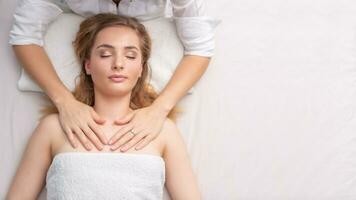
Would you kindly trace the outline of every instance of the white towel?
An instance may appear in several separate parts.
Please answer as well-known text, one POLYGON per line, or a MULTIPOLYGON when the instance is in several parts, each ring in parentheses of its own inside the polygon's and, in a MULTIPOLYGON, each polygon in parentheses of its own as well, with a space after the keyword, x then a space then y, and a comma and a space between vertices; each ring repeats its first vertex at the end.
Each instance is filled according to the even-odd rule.
POLYGON ((153 200, 162 199, 165 177, 165 164, 163 159, 159 156, 144 154, 110 153, 101 153, 71 152, 69 153, 61 153, 55 156, 47 174, 46 180, 47 196, 47 200, 96 200, 100 199, 105 200, 119 200, 128 199, 130 200, 141 199, 153 200))

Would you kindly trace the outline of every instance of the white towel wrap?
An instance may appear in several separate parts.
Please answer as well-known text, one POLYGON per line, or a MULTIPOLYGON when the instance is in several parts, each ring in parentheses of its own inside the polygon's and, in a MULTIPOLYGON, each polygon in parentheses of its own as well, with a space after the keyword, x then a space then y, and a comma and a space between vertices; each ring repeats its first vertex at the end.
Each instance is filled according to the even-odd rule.
POLYGON ((48 200, 93 200, 101 199, 106 200, 141 199, 153 200, 162 199, 165 179, 165 164, 163 158, 159 156, 147 154, 111 153, 68 152, 58 154, 54 157, 53 161, 48 171, 46 179, 47 197, 48 200))

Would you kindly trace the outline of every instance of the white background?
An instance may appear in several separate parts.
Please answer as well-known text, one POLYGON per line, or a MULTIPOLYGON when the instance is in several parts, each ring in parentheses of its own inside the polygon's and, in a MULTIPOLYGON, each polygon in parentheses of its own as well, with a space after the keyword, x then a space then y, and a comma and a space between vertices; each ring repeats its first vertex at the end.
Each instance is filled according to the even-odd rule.
MULTIPOLYGON (((196 92, 182 101, 187 110, 178 123, 186 140, 203 195, 203 199, 219 200, 223 199, 280 200, 325 200, 352 200, 356 199, 356 67, 356 2, 351 0, 223 0, 217 1, 207 0, 207 8, 210 15, 222 20, 216 31, 216 40, 217 46, 214 58, 208 70, 196 87, 196 92)), ((20 74, 20 68, 7 42, 16 1, 0 1, 0 121, 1 133, 0 158, 0 197, 4 196, 27 139, 36 125, 38 108, 43 102, 38 94, 19 92, 15 86, 20 74)))

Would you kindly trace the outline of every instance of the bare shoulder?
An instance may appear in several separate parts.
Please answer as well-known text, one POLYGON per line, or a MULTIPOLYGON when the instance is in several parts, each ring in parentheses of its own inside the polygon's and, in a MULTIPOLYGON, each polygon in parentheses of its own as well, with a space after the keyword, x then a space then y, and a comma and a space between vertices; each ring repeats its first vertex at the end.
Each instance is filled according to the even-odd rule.
POLYGON ((44 137, 49 137, 47 138, 52 139, 59 136, 57 135, 62 133, 62 131, 57 113, 54 114, 50 114, 42 118, 39 123, 36 129, 35 133, 37 134, 44 135, 44 137))
POLYGON ((175 122, 168 118, 167 118, 164 123, 161 131, 163 137, 164 136, 165 138, 170 137, 172 137, 172 135, 179 134, 179 131, 177 126, 175 122))
POLYGON ((176 140, 181 140, 182 138, 181 134, 175 122, 170 119, 166 119, 164 123, 162 128, 161 133, 162 140, 164 144, 164 146, 171 145, 176 142, 178 141, 176 140))
POLYGON ((50 114, 42 118, 38 126, 42 128, 49 129, 53 129, 51 130, 61 128, 60 125, 59 121, 59 117, 57 113, 53 113, 55 114, 50 114))

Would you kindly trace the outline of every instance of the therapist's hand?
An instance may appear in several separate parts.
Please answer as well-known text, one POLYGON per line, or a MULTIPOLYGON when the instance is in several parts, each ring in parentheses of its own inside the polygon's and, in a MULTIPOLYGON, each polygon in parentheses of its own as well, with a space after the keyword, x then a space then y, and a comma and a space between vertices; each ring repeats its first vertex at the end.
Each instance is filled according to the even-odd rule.
POLYGON ((136 148, 134 149, 138 150, 143 148, 156 138, 159 134, 166 119, 168 113, 159 108, 160 107, 153 105, 144 108, 138 109, 132 112, 123 118, 115 121, 115 124, 120 125, 126 124, 110 139, 109 143, 111 146, 111 150, 117 150, 119 147, 122 152, 124 152, 128 150, 137 144, 136 148), (131 133, 132 130, 135 134, 131 133))
POLYGON ((77 140, 88 150, 92 150, 92 145, 93 143, 98 150, 103 150, 103 144, 107 144, 107 140, 103 133, 99 130, 98 124, 102 124, 105 123, 105 120, 100 118, 93 108, 83 103, 78 101, 73 97, 64 99, 57 107, 59 112, 59 117, 60 123, 69 141, 75 149, 78 145, 77 140))

